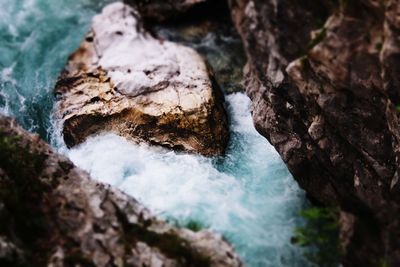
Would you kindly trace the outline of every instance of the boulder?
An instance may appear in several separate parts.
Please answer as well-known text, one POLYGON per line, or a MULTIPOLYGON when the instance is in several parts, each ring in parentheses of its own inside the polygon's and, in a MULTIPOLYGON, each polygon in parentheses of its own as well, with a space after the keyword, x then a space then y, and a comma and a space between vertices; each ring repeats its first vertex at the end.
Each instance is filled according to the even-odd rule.
POLYGON ((14 120, 0 116, 0 266, 7 266, 188 266, 242 266, 241 262, 231 246, 219 235, 206 230, 195 232, 182 228, 173 227, 154 217, 150 212, 134 199, 107 185, 91 180, 87 173, 74 166, 72 162, 65 157, 54 152, 51 147, 41 140, 37 135, 28 133, 18 126, 14 120))
POLYGON ((195 152, 209 156, 223 154, 229 137, 226 113, 223 106, 223 97, 207 64, 193 49, 174 43, 157 39, 153 37, 143 29, 139 16, 134 9, 121 3, 115 3, 105 7, 102 13, 94 17, 91 30, 77 51, 70 56, 69 61, 55 88, 56 102, 56 117, 62 123, 64 139, 68 147, 81 143, 87 136, 103 131, 111 131, 134 141, 144 141, 174 149, 195 152))
POLYGON ((236 0, 231 2, 232 17, 242 37, 248 58, 248 65, 246 77, 246 91, 252 100, 253 116, 257 130, 275 146, 295 178, 313 200, 326 205, 339 206, 347 219, 341 221, 346 240, 343 244, 344 266, 400 266, 400 260, 400 187, 399 183, 400 135, 399 114, 394 107, 399 104, 399 85, 400 47, 399 36, 400 22, 398 1, 351 0, 345 1, 284 0, 280 1, 236 0))

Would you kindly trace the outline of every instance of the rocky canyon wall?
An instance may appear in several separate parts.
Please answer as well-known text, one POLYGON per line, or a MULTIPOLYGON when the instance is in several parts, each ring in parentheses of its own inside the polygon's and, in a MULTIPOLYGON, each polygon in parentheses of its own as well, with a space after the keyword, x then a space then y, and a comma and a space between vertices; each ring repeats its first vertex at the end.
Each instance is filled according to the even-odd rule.
POLYGON ((342 235, 345 266, 378 266, 383 263, 395 266, 400 265, 400 219, 399 215, 400 206, 398 177, 399 169, 399 116, 395 108, 399 102, 400 30, 400 4, 396 1, 353 0, 336 2, 332 1, 284 0, 280 1, 234 0, 231 4, 233 21, 242 37, 248 60, 246 71, 246 91, 253 103, 253 117, 257 130, 273 144, 300 185, 307 191, 311 198, 326 205, 341 206, 342 227, 351 230, 342 235))

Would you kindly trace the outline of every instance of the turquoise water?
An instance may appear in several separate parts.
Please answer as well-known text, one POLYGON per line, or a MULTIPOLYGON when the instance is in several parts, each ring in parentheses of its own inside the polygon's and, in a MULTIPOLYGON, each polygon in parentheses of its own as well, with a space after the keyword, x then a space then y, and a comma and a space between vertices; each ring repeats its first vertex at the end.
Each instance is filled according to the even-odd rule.
POLYGON ((90 138, 83 144, 71 150, 65 149, 51 118, 53 103, 52 88, 69 55, 79 44, 90 24, 91 17, 108 1, 86 0, 0 0, 0 103, 0 112, 13 116, 28 130, 40 133, 42 137, 55 145, 58 150, 66 154, 79 166, 89 171, 94 178, 114 185, 137 198, 155 213, 163 217, 183 223, 192 220, 198 221, 210 229, 221 233, 234 244, 247 266, 308 266, 302 250, 290 244, 293 228, 302 223, 297 214, 306 204, 304 192, 300 190, 273 147, 256 132, 252 124, 249 107, 250 101, 244 94, 239 93, 226 96, 226 103, 231 122, 231 139, 226 157, 212 159, 184 153, 177 153, 160 148, 132 144, 120 137, 110 134, 101 135, 90 138))
POLYGON ((0 0, 0 108, 3 113, 16 117, 20 123, 28 130, 39 133, 44 139, 49 140, 51 123, 50 116, 53 103, 52 91, 57 77, 65 64, 69 54, 76 49, 90 25, 91 18, 108 1, 78 0, 0 0))

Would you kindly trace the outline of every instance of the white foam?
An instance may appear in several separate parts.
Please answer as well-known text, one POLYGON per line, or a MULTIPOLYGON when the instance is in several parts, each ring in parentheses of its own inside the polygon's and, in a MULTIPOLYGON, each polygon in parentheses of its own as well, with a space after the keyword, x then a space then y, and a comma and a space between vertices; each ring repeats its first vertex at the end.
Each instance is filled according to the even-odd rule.
POLYGON ((165 217, 172 217, 181 220, 193 219, 201 221, 215 230, 223 233, 234 243, 241 254, 252 267, 267 263, 271 266, 281 266, 282 259, 294 257, 298 251, 289 244, 293 228, 296 224, 294 217, 302 205, 304 196, 286 169, 277 153, 267 141, 257 133, 253 126, 250 111, 250 100, 242 92, 227 96, 227 107, 231 117, 232 126, 231 143, 225 158, 218 160, 191 154, 181 154, 161 148, 133 144, 118 136, 111 134, 100 135, 90 138, 83 144, 69 151, 68 155, 79 166, 89 171, 93 177, 107 183, 113 184, 138 199, 153 211, 165 217))
POLYGON ((241 217, 253 216, 239 203, 244 191, 234 177, 220 172, 212 164, 212 160, 200 156, 177 153, 144 145, 135 145, 130 143, 123 138, 112 134, 107 134, 91 138, 78 148, 70 151, 69 156, 77 164, 90 172, 92 176, 104 182, 116 185, 128 193, 136 197, 155 212, 173 214, 180 216, 197 216, 197 214, 191 214, 193 207, 201 207, 206 214, 202 216, 211 217, 221 215, 220 220, 222 224, 231 213, 239 213, 241 217))
POLYGON ((254 127, 250 111, 251 101, 247 96, 242 93, 235 93, 227 96, 226 97, 230 111, 232 119, 233 119, 232 124, 235 130, 239 132, 252 134, 255 135, 259 135, 254 127))

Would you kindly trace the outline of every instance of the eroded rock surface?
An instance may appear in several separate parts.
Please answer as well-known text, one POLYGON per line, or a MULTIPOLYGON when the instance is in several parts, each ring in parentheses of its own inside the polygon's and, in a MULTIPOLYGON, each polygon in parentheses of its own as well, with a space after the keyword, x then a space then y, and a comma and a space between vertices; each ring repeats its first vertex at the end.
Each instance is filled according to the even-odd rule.
POLYGON ((156 39, 144 32, 138 15, 134 9, 121 3, 114 3, 104 8, 103 12, 94 18, 91 30, 80 47, 71 57, 56 86, 55 93, 58 100, 56 106, 57 116, 63 124, 64 141, 70 147, 83 141, 87 136, 102 131, 112 131, 133 140, 144 141, 180 150, 194 151, 206 155, 217 155, 223 153, 228 139, 228 129, 226 115, 223 106, 223 96, 205 62, 193 49, 173 43, 156 39))
POLYGON ((248 58, 246 90, 253 103, 253 116, 256 127, 276 148, 299 183, 314 199, 329 205, 339 205, 349 219, 345 220, 344 265, 349 266, 400 266, 400 209, 399 160, 400 156, 399 133, 399 116, 394 106, 399 104, 399 82, 400 50, 399 33, 400 18, 398 1, 375 1, 371 0, 333 1, 285 0, 279 1, 237 0, 231 2, 233 18, 242 37, 248 58))
POLYGON ((0 117, 0 266, 7 266, 202 266, 242 266, 232 247, 223 240, 221 236, 205 230, 198 232, 172 227, 154 217, 134 199, 113 188, 90 179, 87 173, 77 168, 65 157, 56 153, 36 135, 27 133, 18 126, 15 121, 4 117, 0 117))

